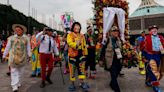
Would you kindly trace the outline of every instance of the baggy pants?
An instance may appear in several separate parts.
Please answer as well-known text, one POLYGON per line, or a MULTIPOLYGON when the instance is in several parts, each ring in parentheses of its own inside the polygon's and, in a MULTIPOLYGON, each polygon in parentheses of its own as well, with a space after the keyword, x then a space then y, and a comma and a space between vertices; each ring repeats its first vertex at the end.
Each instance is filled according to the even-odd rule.
POLYGON ((23 75, 24 71, 24 66, 20 66, 22 67, 10 67, 11 69, 11 85, 13 89, 17 89, 21 84, 22 80, 24 73, 23 75))
POLYGON ((73 58, 69 57, 69 63, 67 64, 69 64, 70 78, 71 81, 75 81, 76 79, 76 68, 78 72, 78 79, 82 80, 86 79, 85 72, 85 65, 86 59, 83 55, 82 57, 82 54, 79 54, 79 55, 73 58))
POLYGON ((125 25, 125 11, 121 8, 107 7, 108 8, 103 8, 103 37, 105 40, 106 34, 111 28, 114 22, 115 15, 117 15, 119 29, 120 31, 121 40, 125 41, 124 37, 125 25))
POLYGON ((159 86, 159 81, 160 75, 159 68, 161 56, 160 54, 149 54, 145 52, 143 52, 144 57, 149 61, 145 63, 146 71, 146 82, 150 82, 153 86, 159 86))

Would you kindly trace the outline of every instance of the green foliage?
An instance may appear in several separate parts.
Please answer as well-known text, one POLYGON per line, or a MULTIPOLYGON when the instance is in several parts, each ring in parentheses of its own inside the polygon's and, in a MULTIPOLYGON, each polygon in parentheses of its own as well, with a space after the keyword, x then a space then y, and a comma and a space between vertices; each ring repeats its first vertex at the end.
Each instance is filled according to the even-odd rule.
MULTIPOLYGON (((12 26, 14 24, 21 24, 27 27, 28 29, 29 27, 29 31, 28 34, 33 34, 33 29, 35 26, 35 29, 41 31, 45 26, 46 28, 46 25, 42 23, 39 23, 38 21, 31 17, 26 16, 22 13, 17 10, 13 9, 12 6, 8 6, 6 5, 0 4, 0 34, 2 34, 2 30, 4 30, 5 31, 5 35, 3 35, 4 40, 5 39, 10 35, 13 33, 12 26), (28 24, 29 22, 29 26, 28 28, 28 24), (7 32, 8 29, 9 32, 7 32)), ((65 34, 61 31, 57 31, 58 34, 62 35, 65 34)))
POLYGON ((29 20, 29 25, 30 23, 29 27, 29 31, 28 33, 32 34, 33 32, 32 33, 33 27, 34 27, 39 30, 44 29, 42 28, 46 26, 47 25, 40 23, 31 17, 28 17, 26 16, 22 13, 17 10, 13 9, 12 6, 9 6, 0 4, 0 34, 2 34, 2 30, 5 30, 5 35, 6 33, 7 35, 7 31, 6 30, 9 30, 9 34, 13 33, 12 32, 12 25, 15 24, 20 24, 25 25, 28 29, 28 18, 29 20))

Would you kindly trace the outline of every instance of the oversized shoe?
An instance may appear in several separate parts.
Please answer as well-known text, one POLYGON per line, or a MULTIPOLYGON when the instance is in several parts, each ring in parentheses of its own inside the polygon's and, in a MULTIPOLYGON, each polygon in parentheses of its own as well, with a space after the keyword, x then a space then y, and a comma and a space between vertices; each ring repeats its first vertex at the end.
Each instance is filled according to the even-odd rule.
POLYGON ((18 92, 18 87, 16 86, 14 86, 12 91, 14 92, 18 92))
POLYGON ((75 91, 76 89, 75 85, 72 84, 68 87, 69 91, 75 91))
POLYGON ((149 87, 151 87, 153 85, 149 82, 145 82, 145 85, 149 87))
POLYGON ((162 91, 158 86, 154 86, 153 88, 154 92, 162 92, 162 91))
POLYGON ((80 86, 84 91, 88 91, 89 87, 90 88, 88 84, 86 83, 81 83, 80 86))
POLYGON ((146 73, 146 71, 145 70, 141 70, 139 73, 142 75, 145 75, 146 73))

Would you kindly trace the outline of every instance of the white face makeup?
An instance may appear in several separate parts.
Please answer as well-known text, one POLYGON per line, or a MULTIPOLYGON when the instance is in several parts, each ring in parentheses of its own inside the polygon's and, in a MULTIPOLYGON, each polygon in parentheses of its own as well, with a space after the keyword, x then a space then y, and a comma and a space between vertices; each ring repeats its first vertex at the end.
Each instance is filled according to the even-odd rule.
POLYGON ((157 35, 157 30, 158 32, 157 28, 155 28, 151 29, 152 36, 153 35, 157 35))

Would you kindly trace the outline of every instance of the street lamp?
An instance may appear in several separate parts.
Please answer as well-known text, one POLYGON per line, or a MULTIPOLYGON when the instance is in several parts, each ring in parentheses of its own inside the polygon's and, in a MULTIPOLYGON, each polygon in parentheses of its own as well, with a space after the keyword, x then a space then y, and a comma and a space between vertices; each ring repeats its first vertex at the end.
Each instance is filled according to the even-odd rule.
POLYGON ((7 0, 7 4, 9 7, 9 0, 7 0))
POLYGON ((30 29, 29 31, 30 27, 30 0, 29 0, 28 7, 28 28, 27 33, 29 33, 30 29))

